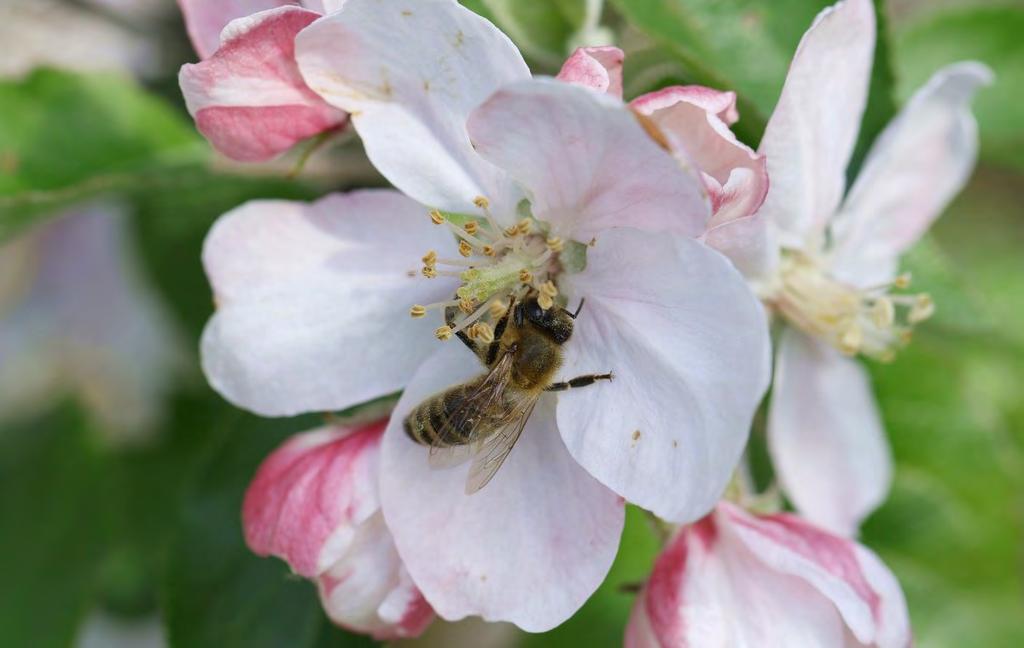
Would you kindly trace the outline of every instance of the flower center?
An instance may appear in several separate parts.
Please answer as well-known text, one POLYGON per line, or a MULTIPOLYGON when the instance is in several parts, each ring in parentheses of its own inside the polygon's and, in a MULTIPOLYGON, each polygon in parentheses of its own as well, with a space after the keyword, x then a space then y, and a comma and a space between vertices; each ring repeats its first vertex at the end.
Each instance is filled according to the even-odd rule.
POLYGON ((776 283, 765 301, 798 329, 826 340, 847 355, 861 354, 884 361, 891 360, 899 348, 909 342, 914 325, 930 317, 934 311, 934 304, 929 294, 893 294, 893 290, 904 290, 910 286, 910 275, 901 275, 891 282, 866 288, 858 288, 839 281, 828 274, 821 260, 803 253, 790 251, 783 254, 776 283))
POLYGON ((531 217, 525 217, 513 226, 502 228, 493 218, 486 198, 478 197, 474 201, 484 214, 481 220, 468 219, 461 223, 453 222, 455 218, 436 210, 430 211, 430 218, 436 225, 449 227, 457 239, 460 258, 439 258, 435 250, 429 250, 422 258, 422 274, 429 279, 441 276, 458 277, 461 282, 452 300, 426 305, 413 305, 409 314, 416 318, 425 316, 428 311, 439 310, 446 322, 434 332, 439 340, 449 340, 453 334, 465 330, 471 339, 479 339, 486 343, 494 339, 493 325, 505 312, 512 298, 520 300, 530 293, 535 293, 542 309, 552 308, 559 293, 556 283, 562 269, 561 256, 566 244, 559 238, 544 236, 541 225, 531 217), (448 322, 446 311, 456 310, 458 314, 448 322))

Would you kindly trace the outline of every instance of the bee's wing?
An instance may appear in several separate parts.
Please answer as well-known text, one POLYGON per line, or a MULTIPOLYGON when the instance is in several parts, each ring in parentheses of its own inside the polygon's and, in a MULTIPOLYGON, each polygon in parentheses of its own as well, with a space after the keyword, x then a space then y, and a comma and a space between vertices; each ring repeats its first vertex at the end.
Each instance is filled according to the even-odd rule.
POLYGON ((455 433, 449 430, 464 430, 468 424, 473 426, 467 443, 455 445, 431 445, 429 452, 429 463, 432 468, 448 468, 461 464, 479 452, 483 444, 491 434, 498 430, 492 426, 485 427, 479 424, 487 413, 491 419, 496 407, 504 408, 506 390, 511 378, 511 373, 514 363, 514 356, 510 353, 505 353, 492 367, 479 383, 447 416, 441 430, 437 431, 441 438, 451 438, 455 433), (476 421, 473 425, 467 421, 476 421))
POLYGON ((471 495, 484 487, 493 477, 509 455, 522 432, 539 399, 540 393, 526 394, 508 414, 508 421, 497 432, 483 440, 471 466, 465 488, 465 494, 471 495))

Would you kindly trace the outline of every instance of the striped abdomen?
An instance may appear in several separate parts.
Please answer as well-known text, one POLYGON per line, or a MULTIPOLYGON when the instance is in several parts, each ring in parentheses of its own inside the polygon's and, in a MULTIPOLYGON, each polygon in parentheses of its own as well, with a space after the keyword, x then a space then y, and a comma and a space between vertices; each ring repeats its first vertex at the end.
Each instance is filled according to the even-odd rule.
POLYGON ((418 444, 436 447, 448 447, 466 444, 481 437, 484 432, 492 431, 502 415, 500 404, 497 412, 481 410, 480 403, 470 402, 469 395, 478 387, 479 381, 472 381, 465 384, 455 386, 424 401, 409 413, 404 422, 405 431, 410 438, 418 444))

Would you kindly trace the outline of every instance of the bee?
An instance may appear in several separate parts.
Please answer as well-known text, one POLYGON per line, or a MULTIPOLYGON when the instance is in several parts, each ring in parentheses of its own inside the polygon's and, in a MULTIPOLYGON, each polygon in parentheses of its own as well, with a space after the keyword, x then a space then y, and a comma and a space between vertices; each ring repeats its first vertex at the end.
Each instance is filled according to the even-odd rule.
MULTIPOLYGON (((612 380, 612 373, 582 375, 567 381, 555 381, 556 374, 563 362, 563 346, 572 335, 574 321, 583 306, 582 300, 575 313, 556 306, 543 310, 535 296, 529 296, 519 304, 513 299, 495 327, 493 342, 480 345, 461 330, 455 335, 474 352, 488 369, 486 373, 428 398, 409 413, 404 422, 405 431, 414 442, 430 447, 429 458, 431 466, 437 468, 453 466, 473 458, 465 489, 467 496, 483 488, 498 471, 519 438, 541 394, 588 386, 600 380, 612 380)), ((449 307, 445 313, 448 326, 454 327, 455 307, 449 307)))

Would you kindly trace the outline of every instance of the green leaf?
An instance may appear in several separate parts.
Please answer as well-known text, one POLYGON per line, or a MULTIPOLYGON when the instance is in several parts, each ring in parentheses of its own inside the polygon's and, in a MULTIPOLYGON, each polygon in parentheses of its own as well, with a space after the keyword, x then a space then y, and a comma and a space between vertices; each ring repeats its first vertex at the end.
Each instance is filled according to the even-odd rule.
POLYGON ((71 407, 63 407, 50 415, 24 425, 4 427, 0 437, 0 572, 3 576, 3 586, 0 590, 0 646, 64 647, 71 644, 80 620, 91 609, 96 594, 98 571, 108 534, 108 458, 88 430, 86 421, 71 407))
POLYGON ((185 116, 148 94, 130 80, 114 75, 82 76, 44 69, 18 81, 0 81, 0 240, 61 205, 112 190, 138 188, 139 182, 159 182, 163 169, 202 158, 206 149, 185 116))
POLYGON ((686 71, 690 82, 725 90, 736 90, 740 96, 741 122, 737 125, 740 138, 756 145, 780 92, 789 63, 802 35, 820 9, 830 4, 827 0, 779 0, 769 3, 758 0, 611 0, 619 12, 660 46, 673 53, 686 71))
POLYGON ((587 0, 550 0, 542 2, 524 2, 520 0, 470 0, 463 2, 467 7, 488 18, 509 35, 526 57, 548 72, 557 71, 572 48, 572 39, 585 24, 587 0))
POLYGON ((316 418, 266 420, 224 407, 221 415, 206 423, 205 432, 224 435, 200 470, 182 506, 179 531, 165 565, 162 588, 162 603, 171 645, 193 648, 260 648, 366 645, 365 641, 330 628, 313 585, 292 575, 282 561, 257 557, 244 544, 240 516, 243 494, 259 463, 289 435, 318 425, 316 418))
POLYGON ((1019 6, 952 9, 934 13, 901 29, 894 40, 895 64, 898 77, 898 91, 901 98, 908 97, 942 66, 962 60, 979 60, 989 65, 996 74, 996 85, 981 92, 975 102, 975 112, 979 119, 983 159, 1024 169, 1024 38, 1024 9, 1019 6))

